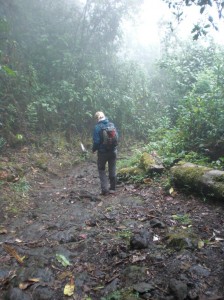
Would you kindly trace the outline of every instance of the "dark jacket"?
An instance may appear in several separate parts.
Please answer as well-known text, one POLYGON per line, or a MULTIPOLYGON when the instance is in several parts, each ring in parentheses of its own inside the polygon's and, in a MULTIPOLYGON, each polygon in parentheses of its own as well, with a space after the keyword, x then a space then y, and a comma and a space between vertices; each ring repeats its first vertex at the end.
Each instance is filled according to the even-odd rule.
MULTIPOLYGON (((105 126, 109 123, 111 123, 107 118, 101 121, 100 121, 95 125, 93 133, 93 145, 92 150, 93 152, 98 151, 102 153, 107 152, 109 152, 108 151, 105 146, 102 142, 101 130, 103 126, 105 126)), ((116 150, 116 148, 115 146, 113 150, 112 148, 112 151, 116 150)))

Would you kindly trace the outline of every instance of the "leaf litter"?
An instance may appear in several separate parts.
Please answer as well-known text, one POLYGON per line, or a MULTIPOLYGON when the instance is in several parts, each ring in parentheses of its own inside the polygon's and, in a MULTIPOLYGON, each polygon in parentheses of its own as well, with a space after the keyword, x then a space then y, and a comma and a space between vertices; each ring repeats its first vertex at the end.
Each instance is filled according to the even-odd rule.
POLYGON ((115 195, 99 197, 99 182, 96 163, 92 161, 86 161, 73 168, 54 173, 36 169, 30 173, 29 182, 32 186, 29 206, 24 208, 19 217, 11 218, 5 214, 0 225, 0 259, 1 263, 0 280, 0 288, 2 296, 10 300, 17 299, 55 299, 104 300, 119 299, 194 299, 224 299, 223 275, 224 259, 224 217, 222 204, 203 200, 191 195, 185 195, 171 189, 168 194, 157 184, 150 180, 144 185, 119 185, 115 195), (135 241, 134 248, 131 247, 130 239, 135 241), (167 245, 173 237, 172 246, 167 245), (175 290, 170 282, 175 281, 175 290))

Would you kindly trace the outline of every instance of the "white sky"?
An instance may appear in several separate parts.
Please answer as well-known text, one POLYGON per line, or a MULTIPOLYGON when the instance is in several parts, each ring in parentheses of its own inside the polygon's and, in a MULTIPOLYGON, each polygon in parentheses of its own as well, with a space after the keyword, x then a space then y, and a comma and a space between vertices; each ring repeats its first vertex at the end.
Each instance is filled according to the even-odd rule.
POLYGON ((139 25, 136 28, 137 35, 136 37, 141 44, 146 45, 150 43, 158 43, 159 39, 158 22, 169 14, 170 16, 170 11, 165 3, 159 0, 145 0, 140 15, 139 25))
MULTIPOLYGON (((133 30, 136 34, 136 38, 139 43, 145 46, 151 44, 155 44, 159 43, 159 35, 158 22, 162 20, 172 20, 172 15, 171 11, 168 6, 164 1, 160 0, 145 0, 142 8, 141 15, 140 19, 138 20, 139 26, 136 25, 134 30, 133 30)), ((193 26, 200 18, 205 18, 204 14, 201 15, 199 12, 199 7, 190 6, 185 8, 184 15, 186 15, 186 20, 182 22, 178 29, 181 33, 181 36, 189 36, 193 26)), ((214 6, 214 8, 210 10, 213 17, 218 22, 219 32, 217 32, 213 29, 210 29, 211 35, 219 42, 224 44, 224 19, 220 23, 217 16, 217 12, 214 6)))

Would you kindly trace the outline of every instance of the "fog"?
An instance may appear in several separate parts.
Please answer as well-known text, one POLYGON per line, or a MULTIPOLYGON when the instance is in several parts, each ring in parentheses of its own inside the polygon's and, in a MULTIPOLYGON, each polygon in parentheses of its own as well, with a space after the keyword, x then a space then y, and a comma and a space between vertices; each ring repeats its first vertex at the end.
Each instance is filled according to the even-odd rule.
MULTIPOLYGON (((92 116, 96 110, 101 110, 116 121, 122 133, 147 139, 153 128, 178 126, 189 119, 182 114, 187 114, 191 107, 185 107, 186 97, 197 112, 198 103, 191 103, 194 99, 203 98, 205 111, 199 122, 204 129, 204 119, 214 119, 218 124, 208 124, 212 139, 222 133, 222 111, 223 45, 219 42, 223 39, 222 23, 218 24, 220 32, 216 32, 212 26, 206 28, 207 34, 203 31, 209 15, 198 13, 200 7, 185 8, 183 14, 175 17, 173 9, 169 9, 164 1, 154 0, 149 1, 135 0, 98 1, 94 0, 85 1, 59 0, 51 1, 15 0, 10 2, 1 1, 0 12, 0 35, 1 39, 0 50, 1 117, 0 121, 3 125, 2 139, 16 144, 16 135, 34 135, 56 131, 63 132, 70 141, 75 135, 89 136, 92 126, 92 116), (213 105, 209 98, 220 100, 214 109, 221 119, 211 116, 208 104, 213 105), (203 19, 195 32, 190 33, 199 19, 203 19), (179 110, 181 106, 186 110, 179 110)), ((198 143, 205 138, 199 130, 196 135, 198 143)), ((214 22, 218 22, 216 9, 211 12, 214 22)))
POLYGON ((217 43, 224 44, 224 21, 218 17, 217 10, 215 6, 207 8, 205 12, 201 15, 199 7, 192 5, 193 6, 183 8, 183 14, 179 20, 174 16, 173 12, 164 1, 160 0, 154 1, 149 1, 145 0, 141 6, 138 13, 134 19, 135 20, 125 20, 123 27, 126 51, 132 56, 136 55, 139 59, 139 52, 153 52, 156 57, 160 57, 160 52, 161 44, 165 36, 172 32, 181 40, 189 40, 193 38, 192 29, 195 24, 209 24, 208 19, 211 15, 218 30, 216 30, 212 25, 209 29, 207 34, 208 38, 212 38, 217 43))

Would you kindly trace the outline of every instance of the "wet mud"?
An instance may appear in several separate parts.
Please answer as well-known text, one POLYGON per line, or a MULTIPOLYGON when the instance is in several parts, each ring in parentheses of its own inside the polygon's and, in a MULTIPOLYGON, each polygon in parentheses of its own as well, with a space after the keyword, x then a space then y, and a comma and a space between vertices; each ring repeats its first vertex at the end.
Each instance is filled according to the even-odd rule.
POLYGON ((224 299, 224 218, 222 203, 212 203, 190 195, 185 195, 177 192, 174 196, 169 195, 157 184, 136 185, 120 183, 114 195, 100 196, 99 181, 95 161, 85 161, 75 167, 64 170, 57 174, 47 173, 33 175, 29 202, 20 214, 12 217, 2 215, 1 226, 0 243, 0 299, 19 300, 60 300, 64 299, 99 300, 165 299, 169 300, 180 299, 224 299), (71 295, 65 295, 65 287, 68 283, 72 288, 71 295))

